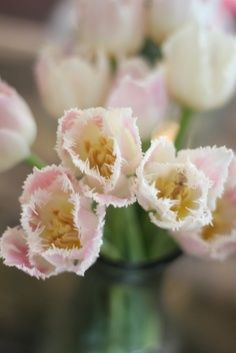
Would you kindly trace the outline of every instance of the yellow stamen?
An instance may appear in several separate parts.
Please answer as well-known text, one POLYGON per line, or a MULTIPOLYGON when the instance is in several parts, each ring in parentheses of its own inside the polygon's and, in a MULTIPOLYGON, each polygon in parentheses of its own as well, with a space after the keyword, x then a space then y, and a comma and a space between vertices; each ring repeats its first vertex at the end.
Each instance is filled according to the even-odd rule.
POLYGON ((218 201, 215 211, 213 213, 213 219, 211 224, 204 227, 201 234, 203 239, 207 241, 208 241, 212 240, 215 236, 220 235, 225 235, 230 234, 235 225, 235 213, 234 215, 235 209, 229 203, 225 202, 223 198, 218 201))
POLYGON ((41 214, 42 223, 44 227, 44 229, 41 234, 42 240, 43 238, 43 243, 46 247, 50 247, 54 246, 61 249, 65 249, 80 248, 81 244, 79 238, 78 229, 75 229, 73 218, 73 204, 66 200, 60 200, 57 202, 52 202, 47 204, 47 205, 41 214))
POLYGON ((101 127, 96 124, 96 121, 89 121, 83 128, 83 130, 79 139, 75 136, 73 149, 75 153, 79 155, 80 159, 84 161, 84 162, 88 161, 90 169, 95 169, 102 177, 106 178, 110 178, 113 173, 113 168, 116 158, 114 151, 114 144, 112 138, 106 135, 101 131, 101 127))
POLYGON ((194 209, 196 206, 195 202, 196 196, 196 191, 188 187, 187 182, 187 178, 183 172, 171 172, 166 176, 160 177, 156 179, 155 186, 158 191, 157 194, 158 198, 164 198, 176 201, 176 204, 171 207, 171 210, 176 213, 177 220, 180 220, 186 217, 189 213, 190 209, 194 209))
POLYGON ((89 162, 90 168, 94 168, 98 170, 101 176, 108 178, 112 175, 112 169, 115 161, 115 157, 113 153, 113 143, 112 139, 101 135, 95 143, 91 144, 88 140, 84 141, 85 151, 86 149, 87 154, 87 158, 89 162))

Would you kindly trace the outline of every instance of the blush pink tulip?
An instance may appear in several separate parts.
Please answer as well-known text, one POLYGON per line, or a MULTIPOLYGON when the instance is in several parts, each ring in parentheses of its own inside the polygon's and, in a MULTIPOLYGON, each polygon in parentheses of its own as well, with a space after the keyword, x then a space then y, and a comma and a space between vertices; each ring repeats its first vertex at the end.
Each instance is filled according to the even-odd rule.
POLYGON ((221 0, 221 1, 225 8, 226 8, 230 11, 235 15, 236 15, 236 0, 221 0))
POLYGON ((135 116, 137 117, 137 124, 139 128, 141 138, 144 140, 149 139, 154 129, 158 127, 165 116, 169 105, 169 99, 166 84, 164 67, 161 66, 152 70, 148 66, 142 59, 131 59, 121 62, 120 67, 118 70, 113 89, 111 91, 107 101, 107 107, 131 107, 135 116))
POLYGON ((227 180, 225 184, 223 194, 218 198, 214 209, 211 223, 204 227, 195 229, 190 232, 181 232, 173 234, 175 239, 186 252, 195 256, 219 260, 223 260, 236 252, 236 223, 235 219, 236 207, 236 158, 235 156, 230 165, 227 180))
POLYGON ((5 82, 0 80, 0 172, 4 171, 12 167, 30 155, 30 146, 33 142, 36 136, 36 125, 31 112, 28 106, 21 96, 11 87, 5 82))
POLYGON ((163 137, 152 141, 151 146, 145 155, 137 171, 138 181, 138 188, 137 199, 141 206, 149 213, 151 221, 158 226, 170 230, 191 229, 195 227, 209 224, 212 216, 211 213, 214 210, 217 198, 222 194, 224 184, 227 178, 229 165, 232 159, 232 151, 225 148, 208 147, 191 150, 181 150, 176 157, 176 152, 173 143, 163 137))
POLYGON ((94 198, 97 202, 107 205, 111 204, 118 207, 122 207, 136 201, 135 192, 136 170, 142 157, 141 142, 135 118, 132 115, 131 109, 117 109, 92 108, 85 110, 78 110, 74 109, 66 112, 59 123, 57 143, 57 148, 58 154, 62 161, 63 165, 71 169, 74 174, 80 179, 81 186, 86 194, 94 198))
POLYGON ((144 38, 144 33, 145 9, 143 0, 95 0, 91 1, 85 0, 77 0, 78 15, 79 39, 82 43, 86 43, 91 47, 96 49, 100 48, 109 54, 114 56, 126 54, 132 54, 138 51, 142 46, 144 38))
POLYGON ((91 266, 98 256, 102 240, 102 232, 104 220, 104 208, 100 206, 94 210, 92 206, 92 200, 85 197, 80 191, 77 180, 66 170, 62 167, 50 166, 41 170, 35 169, 31 175, 26 179, 24 186, 23 193, 20 199, 22 208, 21 227, 12 228, 7 229, 1 239, 0 247, 2 256, 6 265, 18 267, 29 274, 41 278, 45 278, 65 271, 74 272, 79 275, 83 275, 86 270, 91 266))

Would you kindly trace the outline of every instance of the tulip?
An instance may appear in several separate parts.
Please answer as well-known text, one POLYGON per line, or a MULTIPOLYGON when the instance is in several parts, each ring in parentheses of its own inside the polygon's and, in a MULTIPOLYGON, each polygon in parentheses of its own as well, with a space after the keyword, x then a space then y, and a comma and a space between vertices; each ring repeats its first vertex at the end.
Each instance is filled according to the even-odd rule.
POLYGON ((200 257, 221 260, 225 259, 236 252, 236 225, 235 221, 236 203, 236 158, 235 156, 230 165, 227 180, 225 184, 223 194, 217 200, 216 206, 213 212, 212 220, 210 224, 204 227, 196 229, 190 232, 186 232, 174 233, 173 235, 176 240, 183 249, 190 254, 200 257))
POLYGON ((48 112, 54 117, 59 118, 64 112, 64 110, 72 107, 85 108, 93 106, 102 105, 106 95, 109 83, 110 73, 110 69, 108 60, 102 52, 93 53, 89 50, 81 47, 76 49, 75 47, 69 48, 56 46, 45 48, 41 53, 36 66, 36 79, 41 97, 44 105, 48 112))
POLYGON ((221 1, 225 7, 226 8, 230 11, 235 15, 236 13, 236 0, 221 0, 221 1))
POLYGON ((192 23, 197 21, 202 24, 207 25, 212 22, 215 15, 217 11, 218 0, 212 0, 208 1, 202 0, 152 0, 148 9, 148 16, 149 32, 151 37, 158 43, 159 43, 166 39, 177 31, 184 26, 192 23))
POLYGON ((10 228, 5 231, 1 239, 0 245, 1 255, 6 265, 15 266, 29 274, 38 278, 46 278, 65 271, 74 272, 79 275, 83 275, 86 270, 92 265, 98 256, 102 241, 102 232, 104 220, 104 211, 103 207, 92 208, 92 200, 87 198, 82 194, 77 181, 70 173, 60 166, 50 166, 39 170, 35 168, 32 174, 28 176, 25 182, 22 196, 20 198, 22 209, 21 227, 10 228))
POLYGON ((11 87, 6 83, 0 80, 0 172, 10 169, 16 164, 28 157, 30 154, 30 145, 34 142, 36 135, 36 125, 30 109, 22 97, 11 87))
POLYGON ((177 100, 184 105, 195 110, 200 111, 220 107, 230 99, 234 92, 236 80, 236 39, 231 35, 215 29, 210 30, 204 29, 196 25, 186 27, 171 37, 166 43, 164 47, 164 51, 166 60, 167 84, 171 94, 177 100))
POLYGON ((136 177, 135 173, 142 157, 141 142, 135 120, 130 109, 117 109, 90 108, 92 109, 80 110, 74 109, 66 112, 64 116, 60 119, 57 135, 57 152, 64 166, 70 169, 80 180, 81 187, 86 195, 92 198, 99 203, 107 206, 111 204, 117 207, 122 207, 134 203, 136 199, 135 193, 136 177))
POLYGON ((118 71, 114 86, 110 93, 107 102, 107 107, 131 107, 134 114, 137 118, 137 122, 142 140, 150 139, 151 134, 154 128, 158 126, 165 116, 169 105, 169 99, 166 86, 165 77, 165 70, 161 66, 151 71, 142 59, 131 59, 122 62, 118 71))
POLYGON ((77 0, 79 31, 79 38, 82 43, 86 43, 91 47, 96 49, 100 48, 113 56, 119 56, 125 54, 132 54, 136 52, 141 48, 144 38, 144 14, 145 10, 143 0, 95 0, 91 1, 83 0, 77 0))
POLYGON ((170 230, 184 230, 209 224, 211 220, 211 211, 214 210, 217 198, 222 194, 223 186, 227 178, 228 168, 232 158, 232 151, 225 148, 208 147, 191 150, 182 150, 176 155, 174 144, 163 137, 158 139, 153 140, 151 146, 145 154, 141 163, 137 170, 138 184, 137 198, 139 203, 149 214, 151 221, 158 226, 170 230))

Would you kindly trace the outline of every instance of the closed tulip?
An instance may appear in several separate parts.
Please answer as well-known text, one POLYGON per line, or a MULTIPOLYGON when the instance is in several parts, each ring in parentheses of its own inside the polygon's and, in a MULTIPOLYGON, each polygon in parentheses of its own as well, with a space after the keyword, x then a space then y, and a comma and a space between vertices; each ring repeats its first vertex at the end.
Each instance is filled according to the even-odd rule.
POLYGON ((140 59, 131 59, 123 61, 118 71, 114 86, 111 91, 108 98, 107 106, 114 107, 131 107, 135 116, 137 117, 137 124, 139 128, 141 138, 144 140, 149 139, 154 129, 158 127, 165 116, 170 102, 167 90, 165 72, 164 67, 161 66, 152 70, 140 59))
POLYGON ((164 47, 164 51, 166 60, 167 76, 167 83, 169 90, 173 97, 181 103, 195 110, 200 111, 216 108, 222 106, 230 99, 234 92, 236 80, 236 38, 232 35, 216 29, 205 29, 197 25, 192 25, 186 27, 171 37, 166 43, 164 47))
POLYGON ((85 0, 77 0, 77 5, 79 16, 79 37, 81 41, 88 44, 93 48, 101 48, 113 56, 124 54, 131 54, 137 52, 142 45, 144 37, 144 17, 145 9, 143 0, 95 0, 91 1, 85 0))
POLYGON ((30 146, 33 142, 36 136, 36 125, 30 109, 22 97, 11 87, 5 82, 0 80, 0 172, 7 170, 26 158, 30 153, 30 146))
POLYGON ((149 33, 153 40, 159 43, 166 39, 171 35, 177 31, 182 27, 193 22, 197 21, 207 25, 214 21, 214 17, 218 10, 218 0, 204 1, 206 0, 152 0, 148 9, 148 27, 149 33))
POLYGON ((94 106, 102 105, 108 87, 110 70, 108 60, 105 55, 101 52, 94 53, 87 49, 83 48, 54 46, 45 48, 42 52, 38 60, 36 67, 36 79, 41 97, 46 110, 54 117, 59 118, 64 112, 64 110, 74 107, 82 108, 87 108, 94 106))

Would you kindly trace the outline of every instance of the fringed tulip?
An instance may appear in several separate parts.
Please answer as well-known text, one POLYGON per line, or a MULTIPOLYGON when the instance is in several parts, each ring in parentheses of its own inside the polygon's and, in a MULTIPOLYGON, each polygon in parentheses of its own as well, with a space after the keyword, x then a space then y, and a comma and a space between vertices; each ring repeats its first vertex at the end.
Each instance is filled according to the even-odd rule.
POLYGON ((193 150, 183 150, 176 155, 174 144, 163 137, 159 139, 153 140, 151 146, 145 155, 137 171, 138 181, 138 192, 137 196, 139 204, 149 213, 151 221, 158 226, 169 230, 190 229, 199 226, 207 225, 211 220, 211 210, 214 209, 217 197, 221 195, 224 183, 227 177, 228 168, 232 158, 232 151, 225 148, 210 147, 193 150))
POLYGON ((21 96, 11 87, 4 82, 0 80, 0 172, 4 171, 12 167, 30 155, 30 145, 33 143, 36 136, 36 125, 31 112, 28 106, 21 96))
POLYGON ((145 10, 143 0, 95 0, 91 1, 85 0, 77 0, 79 31, 79 40, 91 46, 91 48, 101 48, 109 54, 113 56, 118 56, 126 54, 132 54, 138 51, 142 45, 144 37, 144 30, 145 10))
POLYGON ((235 91, 236 77, 236 38, 231 35, 215 29, 204 29, 197 25, 188 26, 171 37, 164 46, 164 52, 166 60, 167 80, 168 87, 173 97, 184 105, 198 111, 216 108, 221 106, 229 100, 235 91))
POLYGON ((135 116, 137 117, 137 124, 139 128, 141 138, 144 140, 149 139, 152 132, 160 123, 165 116, 169 103, 169 99, 166 84, 164 67, 161 66, 158 68, 150 70, 143 60, 139 59, 132 59, 122 62, 118 71, 114 86, 110 93, 107 103, 107 107, 131 107, 135 116))
POLYGON ((85 197, 81 192, 78 185, 78 181, 62 167, 50 166, 41 170, 35 169, 31 175, 25 181, 23 193, 20 199, 22 207, 21 227, 9 229, 4 233, 0 244, 1 254, 6 265, 15 266, 21 269, 31 275, 40 278, 45 278, 65 271, 74 272, 79 275, 83 275, 86 270, 91 266, 98 256, 102 240, 102 233, 104 218, 104 209, 100 206, 94 210, 92 200, 85 197))
POLYGON ((45 48, 41 53, 36 66, 36 78, 40 94, 45 107, 52 116, 57 118, 61 116, 65 110, 73 107, 77 107, 82 109, 103 104, 108 89, 110 78, 110 69, 108 59, 101 51, 93 52, 86 48, 66 47, 55 46, 45 48))
POLYGON ((236 208, 236 159, 235 156, 230 165, 228 177, 225 186, 223 194, 217 201, 213 214, 212 220, 210 224, 204 227, 195 229, 190 232, 182 232, 173 234, 176 240, 185 251, 196 256, 221 260, 226 258, 236 252, 236 222, 235 218, 236 208))
POLYGON ((141 142, 135 120, 130 109, 114 109, 93 108, 85 110, 71 110, 65 113, 59 123, 57 145, 57 150, 64 166, 70 168, 80 180, 81 186, 86 194, 94 198, 97 202, 107 205, 111 204, 118 207, 122 207, 135 202, 135 182, 136 178, 135 173, 142 157, 141 142))

